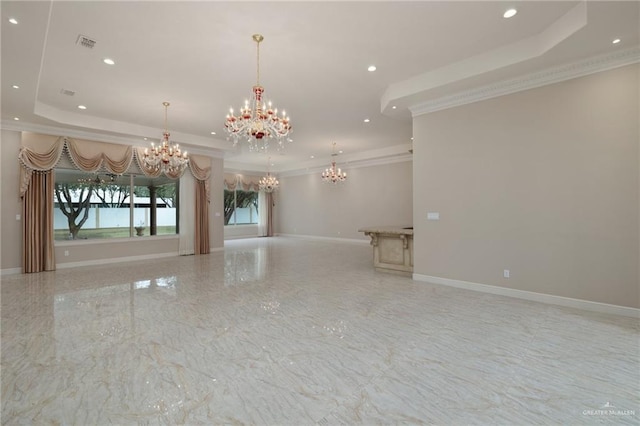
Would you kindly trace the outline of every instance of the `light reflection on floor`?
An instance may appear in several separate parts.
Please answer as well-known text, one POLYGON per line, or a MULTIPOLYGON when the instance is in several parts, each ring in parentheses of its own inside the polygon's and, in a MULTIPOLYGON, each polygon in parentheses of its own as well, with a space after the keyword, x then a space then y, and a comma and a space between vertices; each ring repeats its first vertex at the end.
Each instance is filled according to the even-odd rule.
POLYGON ((456 424, 587 424, 594 423, 639 424, 638 398, 640 378, 639 321, 416 282, 408 278, 373 271, 370 245, 283 238, 227 241, 224 251, 204 256, 189 256, 3 277, 1 290, 2 424, 136 424, 143 423, 190 424, 456 424))

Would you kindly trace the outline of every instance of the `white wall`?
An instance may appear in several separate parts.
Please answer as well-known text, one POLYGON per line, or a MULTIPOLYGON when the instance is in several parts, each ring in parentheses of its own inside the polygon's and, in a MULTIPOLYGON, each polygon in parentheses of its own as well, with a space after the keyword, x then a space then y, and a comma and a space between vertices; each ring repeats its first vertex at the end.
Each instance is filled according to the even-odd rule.
POLYGON ((18 158, 21 136, 20 132, 0 130, 0 150, 1 154, 0 183, 0 262, 2 271, 21 267, 22 239, 22 220, 16 220, 16 215, 21 215, 22 204, 19 194, 19 180, 20 174, 18 158))
POLYGON ((319 173, 298 176, 280 177, 280 190, 275 197, 277 211, 275 225, 277 234, 290 234, 323 237, 367 240, 369 238, 358 232, 360 227, 389 225, 412 226, 412 161, 405 161, 390 164, 353 168, 338 164, 348 175, 347 181, 339 185, 322 183, 319 173))
POLYGON ((472 282, 636 308, 640 307, 639 143, 639 65, 634 65, 421 116, 414 118, 414 212, 415 274, 472 282), (440 221, 426 221, 428 211, 440 212, 440 221), (503 269, 510 269, 511 278, 503 278, 503 269))

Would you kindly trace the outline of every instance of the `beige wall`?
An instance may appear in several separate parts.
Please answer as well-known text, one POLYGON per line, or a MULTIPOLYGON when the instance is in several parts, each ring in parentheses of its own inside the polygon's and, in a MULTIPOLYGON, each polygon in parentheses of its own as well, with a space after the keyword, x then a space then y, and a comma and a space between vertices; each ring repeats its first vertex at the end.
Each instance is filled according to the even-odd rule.
POLYGON ((211 158, 212 166, 212 170, 210 184, 210 204, 209 208, 210 220, 210 246, 212 250, 221 249, 224 247, 224 198, 223 159, 219 158, 211 158))
POLYGON ((357 231, 360 227, 386 225, 412 225, 412 161, 405 161, 396 163, 350 169, 346 166, 338 164, 349 175, 347 181, 341 185, 336 186, 322 182, 318 173, 280 178, 281 188, 275 197, 277 211, 275 225, 277 233, 366 240, 365 236, 357 231))
MULTIPOLYGON (((21 214, 21 201, 19 197, 19 169, 18 156, 21 140, 20 132, 3 130, 1 134, 0 147, 2 155, 0 159, 2 167, 0 171, 1 183, 0 206, 1 268, 5 273, 21 269, 22 221, 16 221, 16 214, 21 214)), ((170 253, 178 254, 178 238, 160 238, 154 239, 130 239, 99 242, 56 242, 56 261, 58 265, 81 263, 92 263, 112 259, 170 253)), ((210 187, 211 193, 209 214, 210 224, 210 247, 215 250, 224 246, 223 205, 223 159, 211 158, 212 168, 210 187)))
POLYGON ((414 118, 414 185, 415 273, 630 307, 640 307, 639 258, 640 254, 639 109, 638 66, 634 65, 489 100, 433 113, 414 118), (427 221, 427 212, 440 212, 440 221, 427 221), (511 278, 503 278, 503 269, 510 269, 511 278))
POLYGON ((22 202, 19 196, 19 179, 20 175, 18 157, 20 145, 20 132, 1 130, 0 135, 1 166, 0 173, 0 243, 1 247, 0 258, 0 269, 21 268, 22 236, 22 222, 16 220, 16 215, 21 215, 22 202))

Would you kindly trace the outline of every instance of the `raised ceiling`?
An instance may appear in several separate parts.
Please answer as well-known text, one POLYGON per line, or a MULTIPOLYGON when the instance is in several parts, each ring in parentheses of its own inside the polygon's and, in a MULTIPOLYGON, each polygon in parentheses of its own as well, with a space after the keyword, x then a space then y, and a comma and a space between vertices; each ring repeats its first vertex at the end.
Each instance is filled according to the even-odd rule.
POLYGON ((260 33, 266 38, 261 46, 261 80, 267 98, 290 113, 294 127, 293 142, 284 153, 271 152, 272 171, 289 171, 326 165, 334 141, 344 153, 342 159, 348 162, 405 155, 411 147, 411 110, 474 88, 617 51, 638 49, 640 15, 638 2, 600 2, 552 1, 530 2, 449 1, 379 2, 314 2, 52 1, 1 1, 2 117, 3 127, 102 135, 104 140, 146 144, 145 138, 159 140, 164 118, 163 101, 169 101, 169 127, 173 139, 194 151, 224 156, 226 167, 247 170, 266 170, 268 156, 234 149, 223 133, 224 118, 230 106, 237 110, 248 96, 256 77, 255 45, 251 34, 260 33), (76 43, 80 35, 96 41, 91 50, 76 43), (513 6, 519 11, 514 18, 503 19, 503 11, 513 6), (104 65, 103 58, 113 58, 115 65, 104 65), (372 63, 378 68, 374 73, 366 70, 372 63), (17 26, 8 22, 11 17, 18 21, 17 26))

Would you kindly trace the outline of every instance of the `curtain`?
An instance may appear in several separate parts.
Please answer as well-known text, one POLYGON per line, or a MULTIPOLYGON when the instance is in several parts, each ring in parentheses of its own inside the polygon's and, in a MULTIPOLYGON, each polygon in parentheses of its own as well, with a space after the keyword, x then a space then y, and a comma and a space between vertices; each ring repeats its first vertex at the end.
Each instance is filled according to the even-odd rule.
POLYGON ((21 163, 20 195, 22 199, 22 212, 23 222, 22 227, 23 241, 22 264, 23 273, 28 273, 55 270, 55 260, 53 227, 53 199, 54 177, 52 170, 58 162, 63 151, 65 143, 63 138, 50 136, 39 138, 37 134, 23 132, 22 146, 18 156, 21 163))
POLYGON ((275 200, 274 193, 266 193, 266 209, 262 210, 266 210, 267 222, 267 228, 266 237, 270 237, 274 236, 273 215, 273 208, 275 204, 274 202, 275 200))
POLYGON ((209 233, 209 213, 206 183, 205 181, 198 180, 196 181, 195 214, 195 233, 194 242, 195 254, 207 254, 210 252, 209 233))
POLYGON ((209 158, 200 156, 190 156, 189 167, 196 180, 195 191, 195 221, 194 246, 195 254, 206 254, 210 253, 209 231, 209 214, 210 192, 209 183, 211 176, 211 162, 209 158))
MULTIPOLYGON (((55 270, 54 239, 53 232, 54 188, 54 176, 53 171, 65 149, 76 167, 87 172, 95 172, 103 168, 114 174, 123 174, 129 169, 135 156, 138 165, 145 175, 151 177, 159 176, 160 172, 145 167, 141 159, 144 152, 144 148, 75 139, 27 132, 22 132, 21 147, 18 157, 22 165, 20 180, 20 195, 23 200, 23 272, 37 272, 45 270, 55 270)), ((190 245, 197 254, 209 253, 209 216, 211 161, 208 157, 190 155, 189 168, 195 180, 189 177, 181 189, 187 194, 191 194, 182 205, 184 212, 180 217, 186 220, 180 222, 180 254, 189 254, 194 252, 186 247, 190 245), (185 246, 183 250, 183 238, 185 246)), ((176 180, 180 175, 167 176, 176 180)))
POLYGON ((96 172, 102 168, 114 174, 123 174, 128 170, 132 162, 133 156, 133 148, 129 146, 82 140, 78 141, 67 137, 66 142, 66 146, 69 156, 74 164, 77 168, 86 172, 96 172))
POLYGON ((267 204, 268 194, 263 191, 259 191, 258 205, 260 209, 259 215, 258 232, 258 237, 264 237, 268 236, 268 219, 267 204))
POLYGON ((55 261, 53 223, 53 199, 54 177, 52 170, 45 172, 33 172, 28 186, 22 198, 23 232, 23 251, 22 256, 23 272, 28 273, 55 270, 55 261))
POLYGON ((179 255, 193 255, 195 251, 195 223, 194 219, 196 218, 195 201, 196 181, 191 173, 185 173, 179 183, 179 204, 180 211, 179 224, 179 255))

